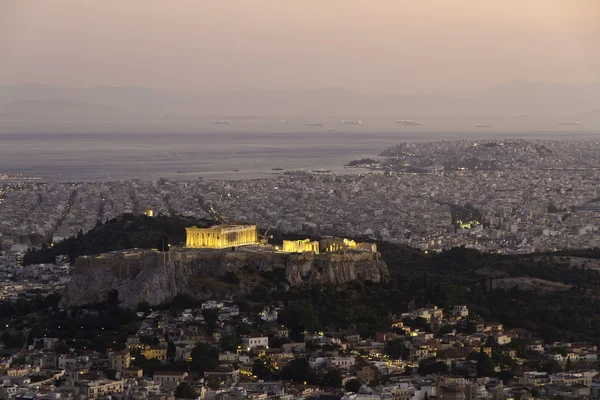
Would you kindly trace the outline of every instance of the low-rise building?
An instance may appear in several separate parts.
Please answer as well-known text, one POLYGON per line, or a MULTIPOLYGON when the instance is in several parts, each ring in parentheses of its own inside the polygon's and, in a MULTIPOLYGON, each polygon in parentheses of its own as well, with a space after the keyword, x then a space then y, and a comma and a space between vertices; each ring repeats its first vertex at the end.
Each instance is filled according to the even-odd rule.
POLYGON ((251 333, 243 338, 243 347, 247 349, 251 349, 255 348, 260 347, 268 348, 269 338, 263 334, 255 333, 251 333))

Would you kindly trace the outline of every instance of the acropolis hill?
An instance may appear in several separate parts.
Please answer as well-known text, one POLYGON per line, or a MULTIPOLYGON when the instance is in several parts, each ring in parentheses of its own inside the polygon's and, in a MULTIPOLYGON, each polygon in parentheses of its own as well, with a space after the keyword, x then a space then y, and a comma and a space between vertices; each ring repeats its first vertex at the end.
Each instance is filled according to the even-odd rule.
POLYGON ((320 284, 341 284, 354 280, 379 282, 389 277, 387 266, 378 253, 374 244, 358 243, 348 239, 326 238, 319 242, 310 240, 284 241, 284 246, 274 246, 261 243, 256 234, 256 226, 223 226, 186 229, 186 247, 172 246, 169 252, 147 249, 135 249, 118 251, 92 256, 79 257, 75 264, 75 275, 65 289, 61 302, 64 307, 83 305, 104 300, 109 292, 116 290, 123 307, 134 308, 142 301, 155 306, 181 293, 195 298, 240 296, 245 294, 260 282, 260 274, 274 272, 289 286, 320 284), (223 278, 233 275, 239 278, 239 284, 233 284, 223 278), (204 242, 196 241, 201 239, 204 234, 204 242), (242 236, 247 241, 241 242, 242 236))

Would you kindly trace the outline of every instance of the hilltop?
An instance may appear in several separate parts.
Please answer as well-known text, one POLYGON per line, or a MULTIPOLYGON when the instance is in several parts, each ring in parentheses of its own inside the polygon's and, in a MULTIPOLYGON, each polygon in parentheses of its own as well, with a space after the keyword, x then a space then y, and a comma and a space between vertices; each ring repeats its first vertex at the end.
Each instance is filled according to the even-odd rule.
POLYGON ((68 255, 73 264, 78 256, 99 254, 112 251, 135 248, 166 248, 169 244, 178 245, 185 242, 185 227, 191 226, 206 227, 214 225, 215 221, 179 216, 160 216, 155 217, 139 216, 131 214, 125 214, 119 217, 109 220, 104 223, 99 222, 94 228, 86 233, 80 232, 76 237, 72 237, 51 246, 46 245, 40 250, 29 251, 24 258, 24 265, 43 263, 53 263, 57 255, 68 255))
MULTIPOLYGON (((457 304, 465 304, 484 319, 501 321, 507 328, 522 327, 541 334, 547 341, 566 340, 572 341, 583 340, 600 343, 600 272, 579 259, 577 264, 570 261, 571 256, 597 258, 600 250, 596 249, 581 252, 571 251, 564 253, 517 255, 500 255, 462 248, 456 248, 438 253, 429 253, 403 245, 377 242, 382 262, 389 274, 385 279, 336 279, 345 275, 333 273, 333 280, 323 273, 309 275, 300 273, 294 285, 289 284, 290 275, 280 259, 282 268, 274 268, 274 260, 265 263, 252 260, 249 264, 243 255, 223 256, 228 267, 218 274, 203 275, 201 284, 193 277, 206 266, 192 265, 185 267, 185 279, 178 279, 176 271, 158 265, 155 277, 148 276, 149 287, 164 290, 165 297, 154 297, 155 302, 166 301, 188 282, 195 283, 184 294, 199 298, 204 294, 246 297, 265 304, 277 300, 297 304, 304 314, 295 322, 303 327, 321 326, 345 320, 345 315, 364 315, 360 319, 373 330, 394 316, 413 308, 434 304, 447 309, 457 304), (174 285, 156 277, 172 275, 174 285), (245 268, 262 264, 265 268, 245 268), (345 310, 342 314, 334 310, 345 310)), ((70 251, 70 256, 91 254, 132 247, 153 247, 166 236, 172 244, 183 240, 184 227, 190 225, 207 226, 213 222, 179 217, 149 217, 127 215, 50 248, 28 254, 28 261, 39 260, 52 261, 54 256, 70 251)), ((87 290, 91 286, 77 278, 80 289, 87 290)), ((135 307, 132 298, 128 293, 128 307, 135 307)), ((350 267, 343 263, 331 270, 350 267)), ((208 264, 223 263, 215 258, 208 264)), ((111 277, 107 282, 119 283, 111 277)), ((369 266, 371 272, 379 267, 369 266)), ((359 262, 350 268, 361 267, 359 262)))

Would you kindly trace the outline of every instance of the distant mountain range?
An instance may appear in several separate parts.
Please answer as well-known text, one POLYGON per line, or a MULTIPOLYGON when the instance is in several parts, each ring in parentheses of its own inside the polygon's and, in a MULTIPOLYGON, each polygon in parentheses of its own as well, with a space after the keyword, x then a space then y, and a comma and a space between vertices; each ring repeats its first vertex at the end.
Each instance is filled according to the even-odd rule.
POLYGON ((552 84, 517 81, 497 86, 470 97, 455 97, 419 94, 387 96, 373 96, 361 94, 342 88, 330 88, 297 92, 259 90, 251 90, 216 93, 194 93, 176 90, 167 90, 138 87, 104 87, 84 88, 32 85, 0 86, 0 113, 80 114, 113 115, 123 113, 146 115, 168 114, 173 115, 261 115, 348 116, 364 117, 372 115, 417 116, 446 116, 453 117, 476 116, 512 116, 525 115, 548 116, 578 116, 596 119, 600 118, 598 110, 600 103, 600 83, 585 85, 552 84))
POLYGON ((1 110, 6 114, 27 115, 33 114, 38 115, 109 115, 122 114, 123 112, 114 108, 102 105, 90 104, 79 101, 64 101, 56 100, 52 101, 46 100, 17 100, 4 105, 1 110))

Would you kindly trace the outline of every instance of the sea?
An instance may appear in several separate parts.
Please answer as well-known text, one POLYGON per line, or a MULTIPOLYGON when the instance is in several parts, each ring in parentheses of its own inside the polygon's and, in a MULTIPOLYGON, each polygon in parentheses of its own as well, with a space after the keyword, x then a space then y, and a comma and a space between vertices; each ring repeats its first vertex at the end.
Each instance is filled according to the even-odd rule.
POLYGON ((205 126, 202 130, 171 131, 167 129, 132 132, 79 132, 75 130, 40 132, 0 132, 0 174, 21 174, 26 177, 63 181, 102 181, 135 179, 154 180, 162 178, 178 180, 213 179, 251 179, 268 177, 287 171, 308 171, 317 169, 340 173, 355 173, 363 171, 343 167, 352 159, 375 157, 388 147, 407 141, 455 140, 493 138, 499 139, 512 138, 570 140, 600 140, 598 131, 572 130, 531 130, 521 131, 517 129, 485 131, 473 129, 449 130, 428 130, 418 126, 410 127, 391 125, 386 129, 374 129, 367 124, 353 125, 324 125, 320 127, 298 126, 289 128, 286 121, 275 121, 263 130, 257 123, 245 129, 242 125, 205 126))

